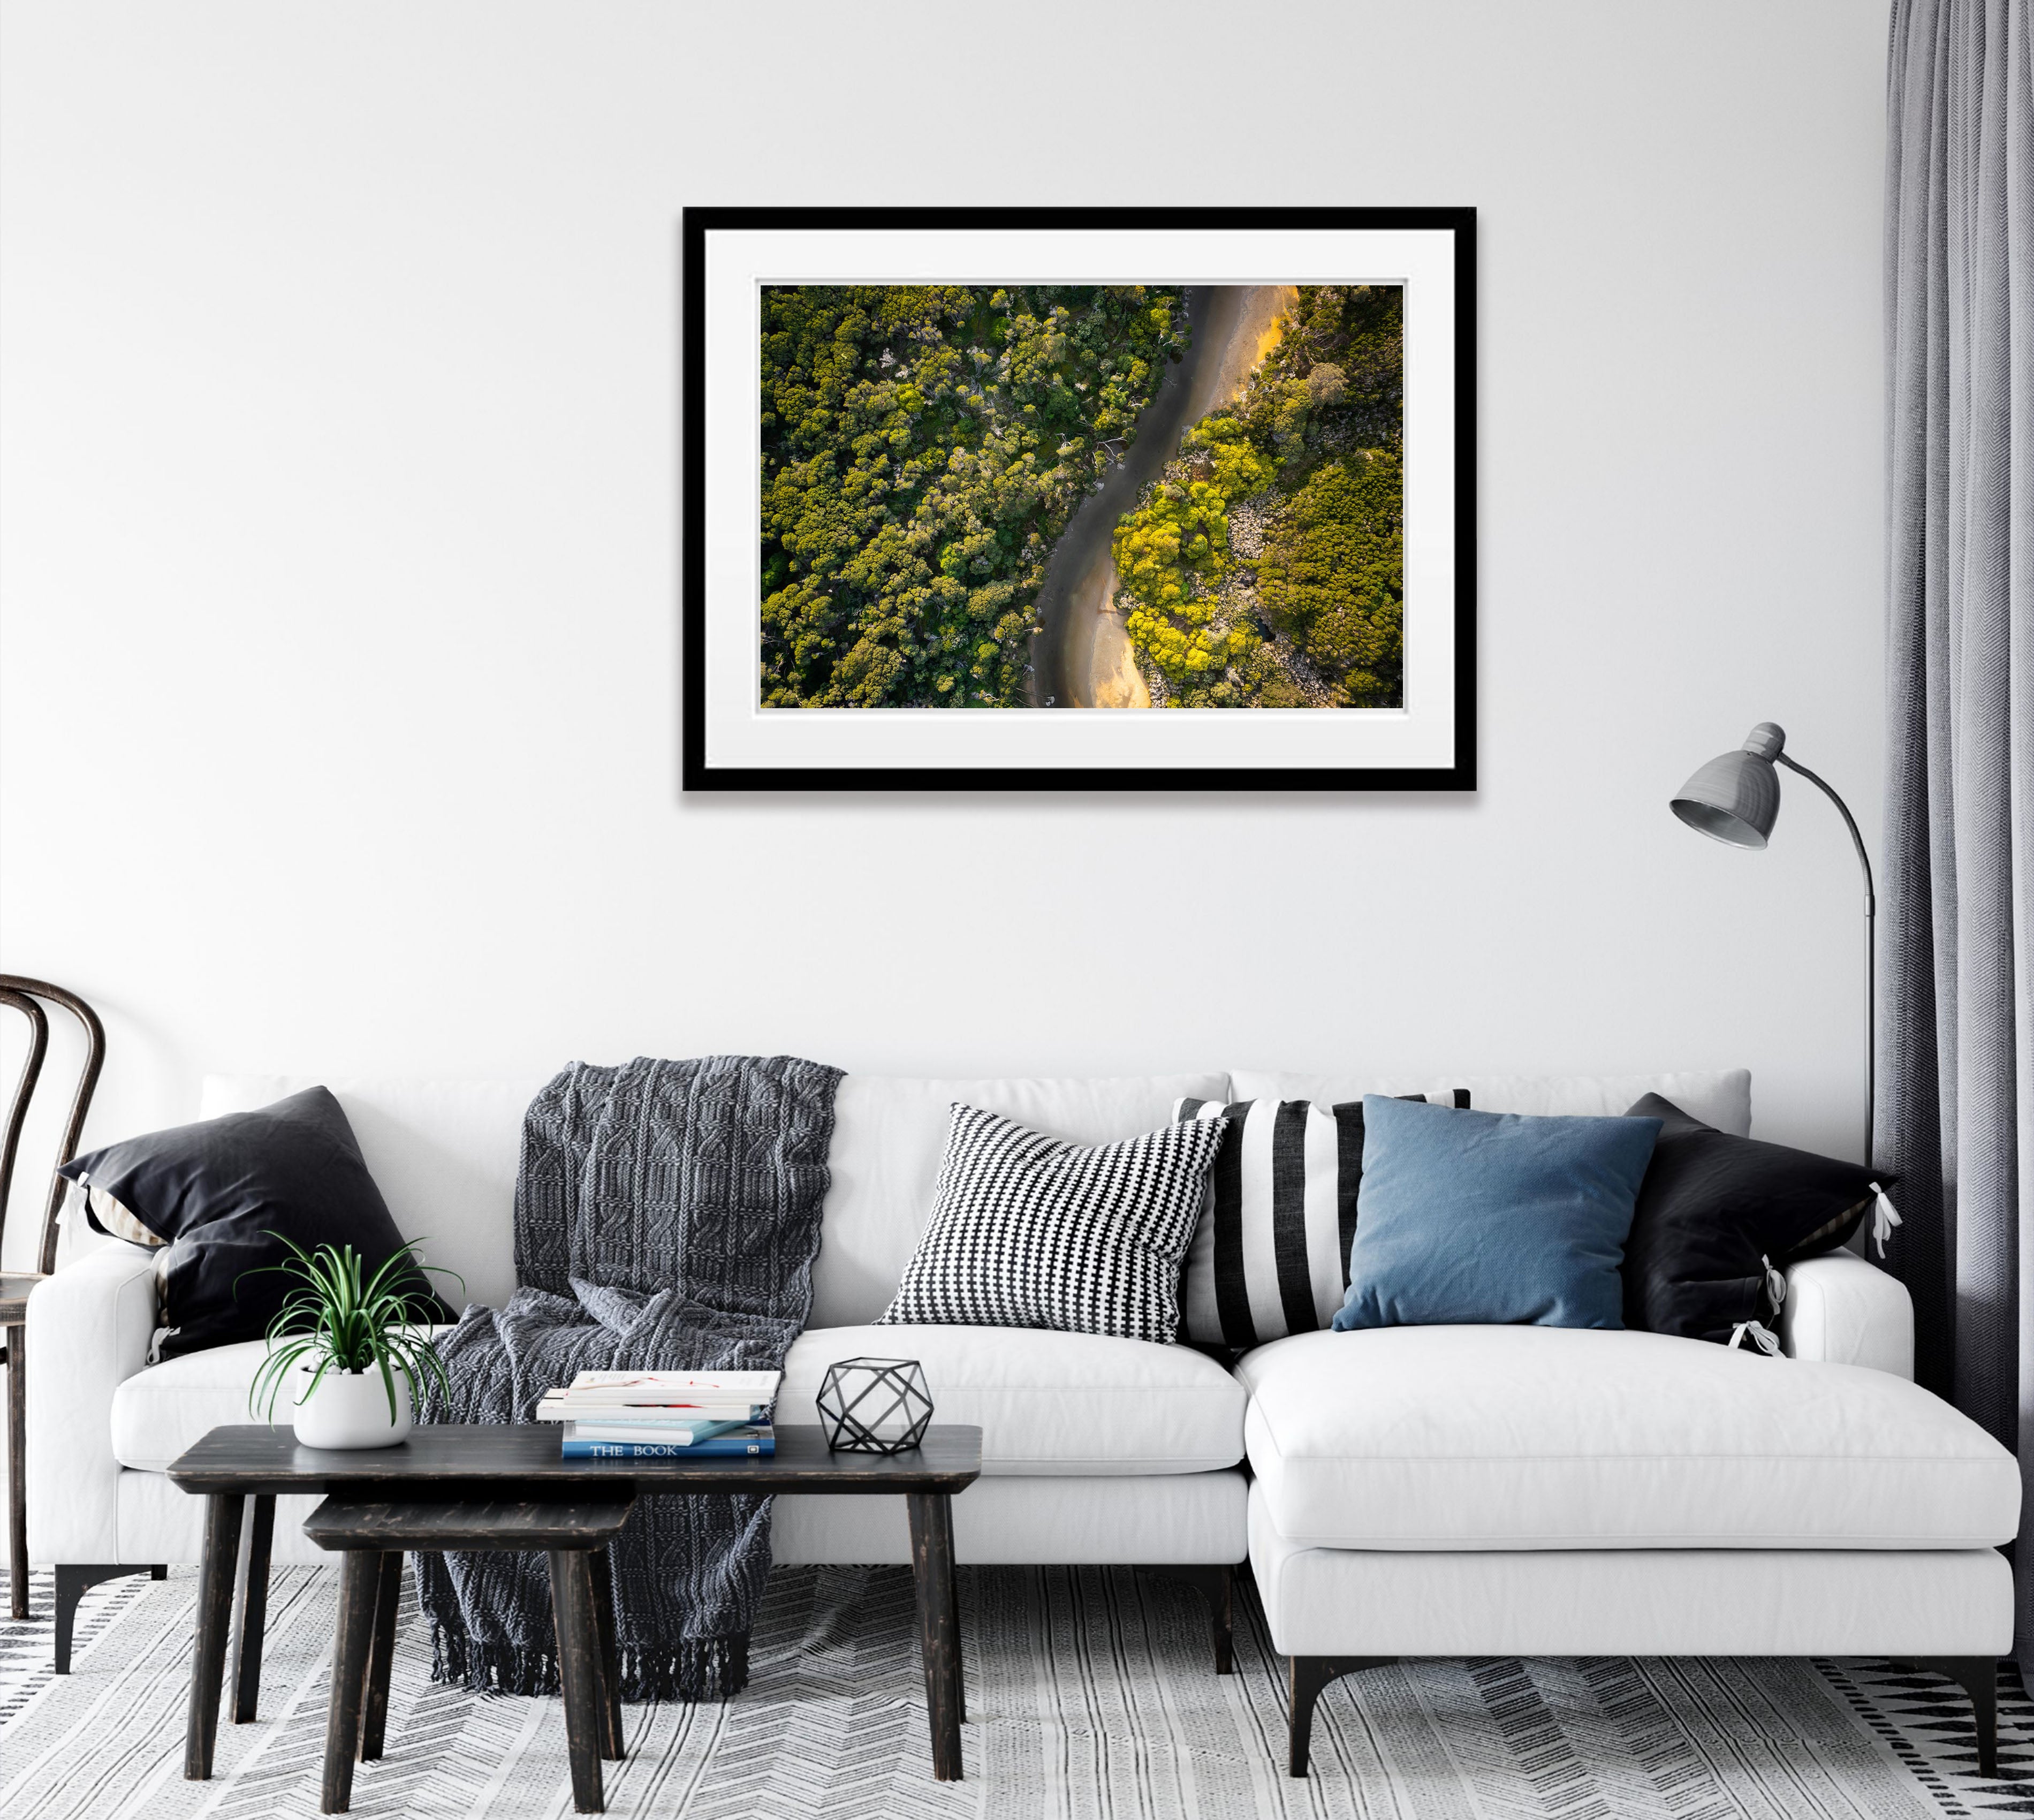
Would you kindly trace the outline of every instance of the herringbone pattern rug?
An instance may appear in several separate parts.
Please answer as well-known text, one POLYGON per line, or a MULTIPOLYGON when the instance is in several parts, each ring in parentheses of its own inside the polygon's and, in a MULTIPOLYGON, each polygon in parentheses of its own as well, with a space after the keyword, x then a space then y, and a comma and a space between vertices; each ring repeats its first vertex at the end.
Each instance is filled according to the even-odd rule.
MULTIPOLYGON (((1242 1820, 1260 1814, 1321 1820, 1865 1820, 2034 1811, 2034 1706, 2007 1699, 2002 1779, 1976 1779, 1967 1705, 1947 1684, 1865 1663, 1627 1661, 1433 1662, 1374 1672, 1337 1684, 1321 1702, 1311 1781, 1284 1777, 1282 1679, 1253 1600, 1244 1598, 1234 1677, 1210 1672, 1203 1606, 1192 1591, 1120 1570, 964 1570, 961 1583, 968 1700, 964 1783, 932 1780, 909 1579, 903 1570, 786 1569, 775 1574, 754 1642, 752 1687, 727 1706, 629 1708, 627 1762, 607 1767, 610 1813, 708 1820, 912 1820, 965 1814, 993 1820, 1242 1820)), ((195 1571, 112 1582, 88 1595, 73 1676, 51 1675, 47 1619, 0 1630, 0 1813, 9 1820, 288 1820, 316 1814, 336 1574, 295 1567, 276 1573, 260 1720, 222 1729, 214 1781, 181 1779, 195 1571)), ((559 1702, 484 1697, 434 1686, 411 1601, 396 1661, 386 1758, 357 1771, 353 1812, 390 1820, 546 1820, 572 1812, 559 1702)), ((35 1606, 47 1615, 50 1589, 38 1575, 35 1606)))

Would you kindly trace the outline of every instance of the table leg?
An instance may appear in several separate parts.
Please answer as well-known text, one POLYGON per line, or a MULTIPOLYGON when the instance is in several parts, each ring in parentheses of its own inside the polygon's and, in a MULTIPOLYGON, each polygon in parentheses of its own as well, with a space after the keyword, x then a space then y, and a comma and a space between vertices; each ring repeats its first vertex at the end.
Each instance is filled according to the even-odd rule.
POLYGON ((604 1812, 604 1792, 601 1766, 603 1727, 600 1669, 591 1569, 586 1550, 551 1550, 549 1557, 575 1810, 581 1814, 604 1812))
POLYGON ((358 1746, 363 1689, 370 1649, 381 1556, 379 1550, 348 1550, 343 1553, 336 1636, 332 1669, 320 1810, 325 1813, 344 1812, 349 1807, 355 1755, 358 1746))
POLYGON ((390 1679, 402 1583, 403 1553, 388 1550, 380 1556, 372 1642, 367 1670, 359 1756, 362 1761, 377 1761, 382 1756, 390 1679))
POLYGON ((25 1446, 25 1326, 15 1323, 4 1328, 7 1376, 8 1531, 11 1617, 17 1621, 29 1617, 29 1569, 26 1538, 25 1446))
POLYGON ((275 1516, 275 1497, 272 1495, 256 1495, 252 1499, 252 1522, 249 1527, 249 1549, 238 1626, 235 1638, 232 1679, 235 1694, 230 1716, 235 1724, 251 1723, 256 1720, 265 1624, 265 1612, 275 1516))
POLYGON ((242 1508, 241 1495, 215 1493, 208 1496, 192 1681, 187 1719, 186 1779, 207 1780, 211 1776, 231 1611, 242 1508))
POLYGON ((963 1780, 960 1691, 961 1674, 956 1606, 955 1603, 950 1498, 946 1494, 922 1492, 906 1494, 924 1670, 925 1675, 935 1777, 940 1781, 963 1780))
POLYGON ((951 1679, 956 1723, 963 1726, 966 1721, 965 1693, 964 1658, 961 1648, 955 1563, 951 1541, 951 1499, 946 1500, 948 1536, 946 1597, 949 1611, 953 1614, 953 1645, 951 1679))
POLYGON ((617 1640, 614 1604, 611 1563, 606 1547, 591 1550, 589 1555, 602 1691, 603 1757, 618 1761, 625 1756, 617 1640))

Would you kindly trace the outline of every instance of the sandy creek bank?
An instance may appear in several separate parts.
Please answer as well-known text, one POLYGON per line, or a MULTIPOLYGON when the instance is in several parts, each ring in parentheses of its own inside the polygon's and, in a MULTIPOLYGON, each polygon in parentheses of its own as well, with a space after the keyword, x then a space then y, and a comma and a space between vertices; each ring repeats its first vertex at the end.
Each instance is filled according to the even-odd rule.
POLYGON ((1280 318, 1297 294, 1291 286, 1190 287, 1184 300, 1194 340, 1184 360, 1168 370, 1157 395, 1136 421, 1137 440, 1079 508, 1053 548, 1034 612, 1042 632, 1033 639, 1033 706, 1063 707, 1149 707, 1150 695, 1137 669, 1121 613, 1113 608, 1113 535, 1118 520, 1175 453, 1184 429, 1234 396, 1255 366, 1277 342, 1280 318))

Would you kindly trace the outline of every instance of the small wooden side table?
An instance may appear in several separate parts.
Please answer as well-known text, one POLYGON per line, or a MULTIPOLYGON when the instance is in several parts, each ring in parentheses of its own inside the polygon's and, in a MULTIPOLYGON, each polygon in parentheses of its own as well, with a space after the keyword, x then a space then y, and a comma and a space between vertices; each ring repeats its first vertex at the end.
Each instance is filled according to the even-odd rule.
POLYGON ((321 1811, 336 1814, 349 1808, 355 1758, 372 1762, 381 1757, 404 1552, 543 1550, 549 1559, 575 1808, 581 1814, 605 1811, 601 1759, 623 1755, 618 1657, 606 1546, 627 1521, 633 1499, 591 1495, 543 1502, 465 1499, 371 1501, 336 1494, 311 1513, 303 1533, 320 1548, 342 1552, 342 1574, 323 1772, 321 1811))

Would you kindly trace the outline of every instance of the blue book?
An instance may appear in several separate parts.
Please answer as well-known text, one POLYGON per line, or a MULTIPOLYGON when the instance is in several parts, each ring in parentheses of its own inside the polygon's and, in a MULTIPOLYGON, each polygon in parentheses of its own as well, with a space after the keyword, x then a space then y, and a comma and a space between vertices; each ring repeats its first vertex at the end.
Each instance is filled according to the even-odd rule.
POLYGON ((722 1435, 685 1446, 661 1443, 591 1441, 568 1439, 562 1443, 561 1457, 567 1458, 626 1459, 655 1458, 696 1458, 704 1457, 752 1457, 775 1455, 775 1436, 750 1437, 722 1435))

